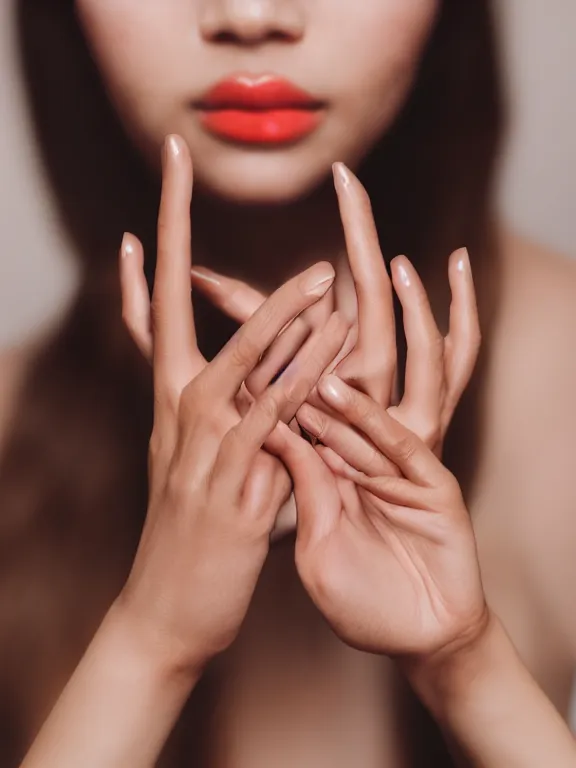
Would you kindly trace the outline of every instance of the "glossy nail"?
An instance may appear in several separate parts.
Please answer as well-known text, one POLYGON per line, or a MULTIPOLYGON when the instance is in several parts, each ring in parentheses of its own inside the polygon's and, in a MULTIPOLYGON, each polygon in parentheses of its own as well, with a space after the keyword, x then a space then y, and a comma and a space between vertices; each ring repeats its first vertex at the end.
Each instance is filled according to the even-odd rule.
POLYGON ((351 174, 348 168, 341 162, 337 162, 332 165, 335 182, 345 188, 349 187, 352 181, 351 174))
POLYGON ((327 271, 328 265, 322 265, 313 269, 312 273, 306 279, 304 286, 304 290, 306 294, 320 296, 324 295, 334 281, 336 275, 332 267, 330 272, 327 271))
POLYGON ((410 277, 407 271, 403 264, 398 264, 397 267, 398 274, 401 281, 408 288, 411 284, 410 277))
POLYGON ((123 235, 120 251, 121 257, 123 258, 134 253, 134 245, 130 233, 126 232, 123 235))
POLYGON ((162 159, 164 164, 168 161, 170 157, 178 157, 181 152, 181 140, 176 134, 171 134, 166 136, 163 147, 162 159))
POLYGON ((222 282, 213 274, 208 271, 204 271, 202 268, 194 267, 191 270, 191 276, 196 279, 202 282, 214 285, 220 287, 222 282))
POLYGON ((467 270, 470 266, 469 256, 468 251, 465 247, 459 251, 460 256, 457 262, 457 269, 459 272, 463 272, 467 270))
POLYGON ((321 396, 327 400, 339 404, 345 401, 346 393, 346 385, 336 376, 331 374, 321 379, 318 386, 321 396))

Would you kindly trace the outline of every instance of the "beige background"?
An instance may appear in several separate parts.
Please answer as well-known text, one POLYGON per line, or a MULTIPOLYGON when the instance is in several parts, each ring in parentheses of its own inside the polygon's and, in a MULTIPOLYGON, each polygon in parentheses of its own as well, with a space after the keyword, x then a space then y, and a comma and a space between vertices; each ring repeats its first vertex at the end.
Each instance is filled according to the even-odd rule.
MULTIPOLYGON (((576 255, 576 45, 576 0, 499 0, 514 119, 502 174, 501 205, 503 212, 515 226, 558 249, 576 255)), ((57 318, 75 285, 75 276, 66 242, 55 223, 47 192, 37 166, 16 68, 10 21, 14 0, 0 0, 0 266, 0 347, 33 335, 57 318)))

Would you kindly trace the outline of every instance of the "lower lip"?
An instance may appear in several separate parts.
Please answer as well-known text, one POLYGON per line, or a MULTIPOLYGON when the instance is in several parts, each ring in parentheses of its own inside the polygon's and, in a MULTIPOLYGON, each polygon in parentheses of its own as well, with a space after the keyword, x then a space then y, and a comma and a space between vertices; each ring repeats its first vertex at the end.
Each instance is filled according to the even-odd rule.
POLYGON ((318 126, 321 120, 321 114, 319 110, 290 109, 285 108, 260 111, 233 109, 212 110, 203 112, 201 120, 205 128, 216 136, 236 142, 248 144, 257 144, 278 145, 295 142, 311 134, 318 126))

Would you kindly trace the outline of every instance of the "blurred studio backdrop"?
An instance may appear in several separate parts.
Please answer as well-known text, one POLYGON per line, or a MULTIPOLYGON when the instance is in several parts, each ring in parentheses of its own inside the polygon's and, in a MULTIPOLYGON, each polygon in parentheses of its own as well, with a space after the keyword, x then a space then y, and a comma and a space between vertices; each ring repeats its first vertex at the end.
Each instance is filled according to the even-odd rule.
MULTIPOLYGON (((504 55, 508 70, 508 88, 511 118, 508 145, 503 158, 500 195, 502 212, 515 228, 557 250, 576 256, 576 13, 576 0, 499 0, 504 55)), ((17 61, 12 21, 15 0, 0 0, 0 349, 18 344, 43 332, 58 319, 74 290, 76 275, 70 247, 58 225, 46 183, 42 176, 28 116, 17 61)))

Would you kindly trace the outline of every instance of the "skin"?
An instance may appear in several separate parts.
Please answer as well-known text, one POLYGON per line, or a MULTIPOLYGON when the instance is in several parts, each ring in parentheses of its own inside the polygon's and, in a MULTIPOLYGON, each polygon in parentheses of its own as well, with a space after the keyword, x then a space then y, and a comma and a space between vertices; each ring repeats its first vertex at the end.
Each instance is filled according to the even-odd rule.
POLYGON ((126 126, 153 165, 157 165, 159 148, 168 132, 180 134, 186 141, 195 159, 195 176, 198 186, 225 200, 246 203, 286 203, 316 188, 326 177, 335 158, 354 167, 391 123, 407 93, 439 3, 429 0, 369 0, 353 8, 348 0, 319 0, 311 9, 303 0, 219 2, 212 0, 171 0, 161 3, 132 0, 76 0, 78 13, 110 94, 126 126), (239 151, 237 147, 217 140, 200 127, 197 111, 189 106, 222 77, 241 71, 259 74, 270 72, 287 77, 328 105, 321 128, 305 141, 286 149, 239 151), (218 44, 216 35, 228 32, 233 40, 228 44, 218 44))
MULTIPOLYGON (((384 322, 390 289, 380 272, 378 290, 364 304, 374 315, 366 321, 361 293, 369 291, 374 258, 361 263, 368 273, 358 281, 351 238, 364 238, 370 245, 363 256, 375 254, 368 217, 352 213, 344 242, 330 179, 330 164, 338 159, 353 169, 392 120, 408 91, 438 4, 430 2, 317 3, 312 10, 300 2, 175 2, 164 4, 84 0, 76 6, 105 83, 127 129, 152 165, 157 165, 164 134, 179 131, 192 149, 202 217, 195 221, 195 259, 227 275, 229 264, 262 298, 296 272, 323 258, 338 267, 334 291, 303 316, 313 341, 335 307, 345 317, 349 339, 362 340, 362 327, 384 322), (291 151, 246 153, 217 142, 199 130, 187 102, 235 67, 280 71, 328 100, 330 107, 322 131, 291 151), (303 81, 316 61, 328 82, 303 81), (210 238, 213 221, 231 235, 225 243, 210 238), (232 34, 230 48, 215 43, 222 30, 232 34), (350 269, 340 255, 346 244, 351 262, 350 269)), ((496 331, 488 381, 484 382, 488 403, 476 494, 469 511, 475 523, 482 574, 489 605, 497 612, 540 684, 563 711, 576 643, 566 584, 571 584, 570 512, 576 499, 570 482, 557 480, 557 458, 541 448, 552 443, 568 455, 567 424, 576 419, 569 405, 576 372, 565 364, 575 281, 572 267, 507 238, 504 244, 503 312, 496 331), (543 415, 541 396, 546 389, 542 371, 555 376, 562 391, 543 415), (550 631, 534 640, 529 621, 543 621, 550 631), (533 360, 534 376, 525 379, 526 360, 533 360), (544 307, 535 321, 534 306, 544 307), (527 432, 525 413, 533 416, 527 432)), ((354 634, 333 605, 322 602, 323 580, 311 567, 317 553, 305 536, 298 546, 298 582, 293 554, 282 548, 267 564, 229 663, 246 696, 243 707, 235 706, 234 682, 225 682, 221 695, 217 757, 229 765, 269 765, 298 764, 314 755, 316 765, 348 764, 362 756, 362 765, 400 764, 403 746, 397 742, 392 692, 382 702, 382 691, 394 690, 394 672, 384 658, 364 656, 348 646, 401 654, 402 638, 354 634), (253 740, 253 731, 266 732, 281 716, 287 737, 276 749, 253 740), (310 595, 345 643, 336 641, 310 606, 310 595), (278 672, 272 687, 258 672, 263 658, 278 672), (314 653, 301 637, 315 637, 314 653), (358 713, 362 714, 362 728, 351 727, 358 713), (321 731, 328 726, 334 737, 327 741, 321 731)), ((63 736, 81 732, 102 702, 110 720, 102 719, 101 745, 113 750, 118 765, 151 763, 208 657, 231 641, 263 560, 263 531, 233 622, 203 630, 202 651, 182 645, 183 632, 156 633, 160 618, 142 611, 142 605, 165 604, 139 597, 154 580, 154 558, 142 555, 152 535, 146 531, 129 588, 111 611, 27 763, 32 767, 50 755, 59 766, 65 764, 55 745, 69 747, 70 764, 78 764, 78 752, 63 736), (147 682, 136 699, 119 697, 136 679, 147 682), (111 727, 127 711, 135 716, 121 733, 111 727), (128 679, 122 677, 127 658, 135 660, 128 679)), ((476 571, 470 570, 464 602, 477 615, 475 636, 455 646, 473 650, 436 663, 438 648, 460 638, 462 626, 450 621, 421 650, 428 663, 400 665, 440 721, 482 765, 499 765, 506 747, 526 743, 538 766, 551 761, 552 743, 560 748, 554 765, 573 764, 567 736, 494 621, 485 622, 476 571), (487 714, 498 700, 505 704, 494 723, 487 714), (499 736, 495 743, 479 739, 473 723, 486 734, 499 736), (544 734, 538 746, 525 741, 526 733, 544 734), (512 724, 517 727, 498 731, 497 723, 512 724)), ((328 496, 330 510, 355 510, 370 518, 381 514, 381 485, 365 488, 351 470, 366 474, 364 447, 372 445, 368 466, 404 479, 401 458, 384 442, 375 450, 366 424, 356 423, 361 440, 347 457, 335 426, 348 437, 355 418, 350 411, 336 425, 337 403, 313 390, 299 418, 323 418, 322 441, 333 446, 315 453, 339 491, 328 496)), ((430 460, 440 452, 443 431, 470 372, 465 365, 448 398, 447 346, 444 340, 441 371, 404 411, 413 421, 402 424, 430 460)), ((391 400, 394 349, 377 350, 371 330, 341 365, 339 379, 358 382, 381 416, 402 405, 391 400)), ((135 239, 123 266, 125 317, 137 343, 155 364, 138 269, 139 245, 135 239)), ((456 528, 451 533, 469 555, 473 539, 452 480, 452 494, 443 509, 456 528)), ((295 478, 302 475, 300 454, 290 450, 293 437, 280 427, 271 448, 295 478)), ((247 373, 253 396, 265 390, 269 371, 257 366, 247 373)), ((420 364, 425 359, 437 330, 428 324, 420 327, 420 364)), ((408 286, 401 287, 400 265, 410 274, 410 262, 400 259, 392 269, 395 289, 410 303, 408 286)), ((187 285, 183 260, 173 287, 187 285)), ((305 509, 307 492, 300 481, 296 493, 305 509)), ((421 298, 412 290, 412 300, 424 319, 421 298)), ((279 485, 286 484, 285 470, 276 465, 279 485)), ((373 572, 362 576, 373 596, 373 572)), ((348 209, 337 187, 343 221, 348 209)), ((178 393, 186 375, 176 370, 178 393)), ((151 506, 149 520, 163 516, 151 506)), ((177 242, 190 242, 188 229, 177 242)), ((469 337, 464 348, 476 353, 469 337)))
POLYGON ((328 264, 318 264, 276 290, 209 364, 198 351, 192 307, 184 277, 190 268, 189 208, 190 158, 181 139, 170 137, 166 142, 156 275, 149 316, 134 313, 135 276, 143 279, 143 260, 131 237, 125 236, 120 255, 124 314, 130 327, 150 330, 155 404, 150 451, 150 501, 144 530, 131 574, 22 764, 26 768, 58 766, 153 766, 172 725, 207 662, 230 645, 237 636, 265 558, 278 502, 273 492, 278 474, 275 453, 293 476, 298 518, 296 565, 304 586, 335 632, 349 646, 394 658, 465 755, 478 766, 538 766, 545 758, 567 768, 576 763, 576 745, 557 712, 532 680, 484 598, 471 521, 456 481, 426 444, 371 397, 346 384, 336 374, 322 375, 344 344, 346 327, 334 312, 311 350, 303 346, 279 378, 245 409, 238 402, 248 395, 242 384, 283 327, 328 291, 335 275, 328 264), (396 474, 375 470, 374 462, 350 445, 347 464, 327 445, 315 449, 287 425, 318 381, 318 395, 373 445, 378 454, 398 470, 396 474), (535 724, 533 735, 525 738, 526 722, 535 724))

